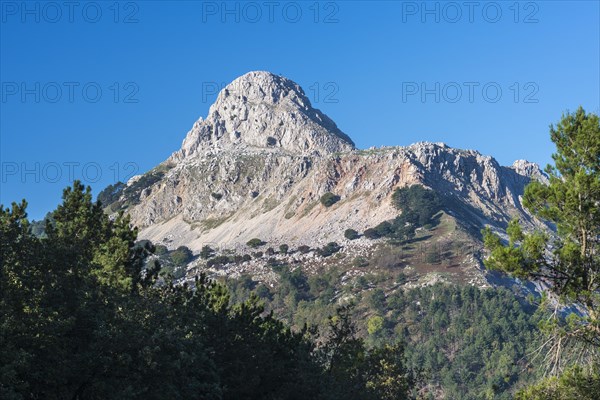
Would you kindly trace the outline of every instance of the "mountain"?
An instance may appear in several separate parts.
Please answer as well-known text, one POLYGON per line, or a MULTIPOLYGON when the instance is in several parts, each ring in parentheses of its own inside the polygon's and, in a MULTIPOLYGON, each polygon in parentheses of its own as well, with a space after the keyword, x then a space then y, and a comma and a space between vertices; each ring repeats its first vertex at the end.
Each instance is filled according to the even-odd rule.
POLYGON ((215 103, 211 106, 206 120, 201 119, 196 122, 184 141, 181 149, 172 156, 173 161, 180 161, 211 152, 213 154, 225 150, 241 151, 250 148, 270 147, 296 154, 316 155, 354 150, 354 144, 350 138, 338 129, 335 123, 323 113, 311 107, 309 100, 300 86, 286 78, 266 72, 251 72, 235 80, 224 88, 219 94, 215 103))
POLYGON ((315 247, 334 242, 340 243, 348 254, 364 254, 370 257, 383 240, 360 239, 351 241, 343 237, 346 228, 362 232, 400 214, 390 200, 395 189, 416 184, 435 190, 445 203, 440 228, 425 239, 423 243, 467 241, 476 245, 470 251, 461 253, 460 270, 469 269, 483 283, 478 252, 479 229, 487 224, 500 231, 512 217, 517 217, 530 226, 539 225, 521 206, 521 197, 525 186, 533 179, 545 179, 545 175, 536 164, 521 160, 508 167, 502 166, 493 158, 472 150, 454 149, 442 143, 421 142, 405 147, 386 147, 357 150, 351 139, 326 115, 312 106, 299 85, 286 78, 266 72, 250 72, 236 79, 220 92, 206 119, 200 118, 186 135, 181 148, 148 173, 132 178, 118 195, 118 200, 109 206, 110 211, 125 210, 140 229, 140 237, 174 249, 184 244, 196 253, 207 244, 214 248, 248 250, 245 243, 252 238, 259 238, 275 248, 284 243, 294 247, 304 245, 315 247), (330 208, 320 203, 320 199, 326 192, 340 197, 330 208), (446 233, 441 227, 454 228, 446 233))

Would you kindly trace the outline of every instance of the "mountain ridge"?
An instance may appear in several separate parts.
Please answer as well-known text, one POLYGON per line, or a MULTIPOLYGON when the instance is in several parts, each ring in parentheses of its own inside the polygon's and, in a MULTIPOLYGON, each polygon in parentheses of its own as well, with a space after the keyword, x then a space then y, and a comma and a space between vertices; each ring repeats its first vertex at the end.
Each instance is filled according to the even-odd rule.
MULTIPOLYGON (((406 146, 359 149, 321 112, 313 109, 299 86, 286 78, 263 72, 253 72, 240 77, 222 90, 206 118, 198 120, 186 136, 181 148, 153 170, 130 180, 120 195, 120 199, 109 207, 112 211, 125 210, 131 217, 132 223, 140 228, 140 237, 173 248, 184 245, 198 253, 205 244, 225 248, 243 248, 248 240, 256 237, 275 245, 281 244, 319 246, 332 242, 368 248, 377 241, 349 241, 343 235, 347 228, 360 232, 396 217, 399 211, 392 205, 391 195, 397 188, 418 184, 436 191, 445 198, 447 213, 477 241, 480 228, 487 224, 500 233, 511 218, 519 218, 529 227, 542 226, 522 208, 521 199, 525 186, 533 179, 545 180, 545 175, 536 164, 519 159, 511 166, 501 166, 493 157, 483 155, 477 151, 456 149, 441 143, 421 142, 406 146), (329 207, 321 204, 320 199, 326 192, 338 196, 340 201, 329 207), (320 115, 316 123, 311 116, 320 115)), ((472 266, 479 269, 482 264, 473 257, 472 266)))

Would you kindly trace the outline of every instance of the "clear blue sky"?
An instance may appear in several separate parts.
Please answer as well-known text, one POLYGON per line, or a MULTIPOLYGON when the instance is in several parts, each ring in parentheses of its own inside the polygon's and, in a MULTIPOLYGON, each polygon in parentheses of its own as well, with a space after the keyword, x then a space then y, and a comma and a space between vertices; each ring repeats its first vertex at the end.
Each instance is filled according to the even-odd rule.
POLYGON ((0 202, 4 204, 27 198, 31 217, 37 219, 56 206, 71 174, 92 186, 96 192, 117 178, 126 179, 135 170, 140 173, 148 170, 176 151, 196 118, 205 116, 215 96, 213 89, 251 70, 266 70, 287 76, 302 85, 314 105, 330 116, 362 148, 385 145, 406 145, 419 141, 442 141, 453 147, 475 149, 495 157, 505 166, 522 157, 546 165, 554 148, 548 138, 548 125, 557 121, 565 110, 574 110, 580 105, 594 113, 600 110, 600 11, 598 1, 550 1, 528 2, 479 2, 471 8, 463 2, 428 2, 425 10, 422 2, 277 2, 229 2, 225 11, 221 2, 124 2, 115 7, 114 2, 81 2, 72 9, 62 3, 29 2, 24 10, 21 2, 2 1, 0 52, 1 81, 0 118, 2 176, 0 202))

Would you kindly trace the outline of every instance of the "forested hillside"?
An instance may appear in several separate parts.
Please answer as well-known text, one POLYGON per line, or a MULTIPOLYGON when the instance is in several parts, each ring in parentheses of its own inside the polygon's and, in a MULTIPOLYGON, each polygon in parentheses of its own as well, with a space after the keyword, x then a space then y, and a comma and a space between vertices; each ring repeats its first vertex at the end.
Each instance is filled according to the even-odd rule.
MULTIPOLYGON (((515 290, 499 287, 480 288, 467 283, 430 282, 418 285, 404 257, 414 260, 414 242, 452 232, 443 196, 417 185, 394 191, 393 198, 400 215, 369 228, 374 239, 386 238, 375 259, 346 256, 335 241, 315 249, 310 266, 292 256, 311 252, 309 246, 271 248, 259 237, 246 242, 253 254, 220 254, 207 245, 196 255, 183 245, 172 249, 138 238, 126 214, 108 215, 100 201, 93 202, 91 190, 77 181, 63 192, 63 203, 40 223, 28 222, 25 201, 0 210, 0 399, 347 399, 351 400, 408 399, 596 399, 600 389, 599 255, 600 219, 600 127, 598 116, 580 110, 566 115, 550 133, 557 146, 556 165, 548 168, 549 183, 535 182, 526 187, 523 204, 534 215, 557 227, 555 234, 542 230, 525 231, 517 218, 507 225, 506 240, 487 227, 481 233, 487 250, 485 266, 522 279, 531 279, 546 287, 543 297, 522 297, 520 280, 513 280, 515 290), (224 273, 225 267, 252 260, 264 260, 268 280, 242 273, 224 273), (205 271, 222 272, 208 279, 205 271)), ((349 229, 343 234, 352 242, 360 233, 349 229)), ((332 206, 338 200, 326 195, 322 201, 332 206)), ((440 255, 451 258, 451 250, 440 255)))
POLYGON ((321 332, 321 341, 315 341, 316 333, 305 329, 293 332, 270 314, 265 314, 254 296, 242 303, 231 304, 227 288, 199 277, 192 287, 156 283, 157 268, 143 270, 144 258, 156 249, 147 242, 135 244, 136 233, 124 216, 111 221, 98 203, 93 203, 90 190, 77 183, 64 191, 64 203, 52 214, 53 223, 46 226, 46 238, 40 239, 32 234, 26 215, 26 203, 2 209, 0 215, 2 262, 0 281, 0 340, 1 345, 0 396, 4 399, 177 399, 360 399, 405 398, 411 386, 412 375, 405 369, 401 344, 368 349, 356 335, 345 310, 341 310, 321 332))

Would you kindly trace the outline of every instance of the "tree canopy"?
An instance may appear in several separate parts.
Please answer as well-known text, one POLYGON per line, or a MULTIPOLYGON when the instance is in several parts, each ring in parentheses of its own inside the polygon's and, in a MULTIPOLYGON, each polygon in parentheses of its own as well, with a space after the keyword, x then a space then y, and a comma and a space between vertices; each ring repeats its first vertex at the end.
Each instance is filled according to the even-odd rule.
POLYGON ((12 400, 31 398, 56 399, 325 399, 371 399, 402 398, 409 389, 400 346, 393 351, 368 350, 360 339, 355 338, 351 329, 338 330, 334 323, 329 341, 317 342, 309 329, 293 332, 270 313, 266 313, 254 294, 241 303, 233 303, 225 286, 199 276, 193 285, 156 284, 160 265, 146 262, 155 249, 148 241, 136 242, 137 233, 123 214, 109 219, 99 202, 93 202, 90 189, 76 182, 63 192, 63 202, 51 215, 43 238, 32 235, 24 201, 9 208, 0 207, 0 398, 12 400), (332 357, 339 357, 348 361, 332 370, 332 357), (336 344, 355 343, 351 348, 336 344))
POLYGON ((443 205, 442 199, 438 193, 419 185, 414 185, 396 189, 392 196, 392 203, 395 208, 401 211, 401 214, 392 220, 383 222, 372 228, 365 230, 364 235, 370 239, 375 239, 386 237, 401 240, 405 240, 413 238, 417 228, 434 224, 435 220, 434 216, 442 209, 443 205))
POLYGON ((600 124, 598 116, 592 113, 587 113, 580 107, 576 112, 564 114, 558 124, 550 126, 550 136, 557 149, 553 155, 554 165, 547 166, 548 183, 533 181, 525 189, 523 204, 533 215, 556 227, 556 234, 549 234, 541 230, 525 233, 517 220, 511 221, 507 228, 508 244, 504 242, 487 227, 483 232, 485 245, 491 252, 485 263, 488 268, 502 270, 518 278, 539 280, 548 284, 548 290, 557 300, 548 300, 544 303, 558 308, 559 303, 573 303, 581 307, 581 312, 568 312, 565 317, 558 312, 554 313, 555 318, 545 325, 546 331, 552 337, 550 349, 554 356, 554 360, 557 365, 569 342, 582 347, 585 355, 584 362, 597 368, 600 345, 600 182, 600 124))

